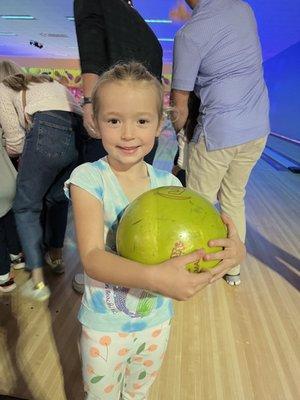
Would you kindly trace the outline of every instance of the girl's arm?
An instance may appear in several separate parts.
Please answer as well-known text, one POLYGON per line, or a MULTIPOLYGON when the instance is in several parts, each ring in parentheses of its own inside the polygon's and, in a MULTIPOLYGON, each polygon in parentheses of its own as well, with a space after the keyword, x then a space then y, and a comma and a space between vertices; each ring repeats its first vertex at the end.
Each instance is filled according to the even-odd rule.
POLYGON ((71 184, 71 195, 73 207, 76 232, 78 247, 81 260, 85 271, 90 278, 107 283, 134 288, 139 288, 152 289, 148 281, 148 269, 142 269, 140 264, 115 255, 105 250, 104 237, 104 225, 103 206, 101 202, 85 190, 75 185, 71 184))
MULTIPOLYGON (((73 206, 76 231, 79 253, 85 271, 89 277, 98 281, 131 288, 142 288, 153 292, 157 292, 166 296, 179 300, 186 300, 194 295, 200 290, 210 283, 214 275, 211 271, 198 274, 192 274, 185 270, 185 264, 195 262, 203 257, 204 253, 200 250, 187 255, 173 258, 159 265, 147 266, 140 263, 128 260, 105 250, 104 237, 103 207, 101 202, 92 195, 80 187, 71 184, 71 194, 73 206)), ((236 262, 233 266, 231 260, 229 269, 240 262, 236 262)), ((225 270, 224 275, 227 271, 227 265, 225 270)), ((230 255, 232 258, 232 253, 230 250, 230 255)))

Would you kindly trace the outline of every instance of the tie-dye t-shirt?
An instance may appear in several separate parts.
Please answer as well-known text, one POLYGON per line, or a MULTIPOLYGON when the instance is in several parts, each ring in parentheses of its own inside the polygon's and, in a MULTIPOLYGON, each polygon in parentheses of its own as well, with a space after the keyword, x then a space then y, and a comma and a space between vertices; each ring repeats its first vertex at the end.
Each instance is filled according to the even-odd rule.
MULTIPOLYGON (((151 293, 141 289, 131 289, 104 283, 91 279, 85 273, 85 289, 79 314, 79 319, 82 324, 97 331, 117 331, 130 332, 142 330, 158 325, 171 318, 173 314, 172 300, 163 296, 151 293)), ((116 253, 116 230, 121 216, 129 201, 105 158, 103 158, 95 162, 83 164, 75 169, 65 186, 66 193, 69 198, 68 188, 71 183, 82 188, 102 202, 104 211, 104 240, 107 251, 116 253)), ((150 180, 149 189, 165 186, 181 186, 180 180, 168 172, 157 169, 146 163, 150 180)))

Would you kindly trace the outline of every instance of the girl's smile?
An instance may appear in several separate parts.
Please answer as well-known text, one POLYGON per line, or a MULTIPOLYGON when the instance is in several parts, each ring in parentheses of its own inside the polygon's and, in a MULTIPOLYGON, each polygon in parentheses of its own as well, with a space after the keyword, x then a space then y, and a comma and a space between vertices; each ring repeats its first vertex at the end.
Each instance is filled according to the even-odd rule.
POLYGON ((132 147, 126 146, 118 146, 116 147, 120 149, 120 150, 126 154, 133 154, 141 147, 139 146, 130 146, 132 147))

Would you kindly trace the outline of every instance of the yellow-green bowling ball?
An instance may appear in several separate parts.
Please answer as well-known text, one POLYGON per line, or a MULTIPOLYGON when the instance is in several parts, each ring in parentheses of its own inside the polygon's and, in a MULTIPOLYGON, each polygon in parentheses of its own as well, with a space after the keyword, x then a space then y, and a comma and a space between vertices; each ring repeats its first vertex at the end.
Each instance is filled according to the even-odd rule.
MULTIPOLYGON (((120 221, 117 232, 117 250, 119 255, 131 260, 150 265, 157 264, 176 256, 186 254, 198 249, 204 249, 206 253, 219 252, 219 247, 208 247, 208 240, 227 237, 227 230, 218 212, 212 204, 194 191, 182 187, 172 186, 164 186, 146 192, 133 201, 125 210, 120 221)), ((197 272, 215 267, 219 261, 201 261, 186 265, 186 269, 192 272, 197 272)))

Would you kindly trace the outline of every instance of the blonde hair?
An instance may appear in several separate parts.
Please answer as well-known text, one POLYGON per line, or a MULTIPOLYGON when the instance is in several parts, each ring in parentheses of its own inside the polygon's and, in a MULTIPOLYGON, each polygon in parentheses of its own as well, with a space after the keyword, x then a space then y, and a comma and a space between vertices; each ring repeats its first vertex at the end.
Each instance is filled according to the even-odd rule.
POLYGON ((27 90, 30 83, 38 83, 53 82, 53 78, 49 76, 44 74, 38 75, 27 74, 21 73, 22 74, 17 74, 9 76, 3 80, 3 84, 13 90, 18 92, 23 90, 27 90))
POLYGON ((5 61, 0 61, 0 82, 1 82, 6 78, 11 75, 20 74, 24 73, 23 72, 22 68, 15 63, 9 60, 3 60, 5 61))
POLYGON ((113 67, 107 71, 102 74, 99 78, 93 90, 92 97, 92 101, 94 118, 97 118, 100 106, 100 100, 98 95, 99 89, 107 83, 123 81, 122 82, 128 81, 131 82, 147 82, 152 85, 155 89, 157 93, 158 103, 158 111, 159 121, 163 118, 164 111, 163 106, 163 98, 164 94, 162 85, 157 78, 150 73, 141 63, 135 62, 130 62, 128 63, 123 63, 117 64, 113 67))

